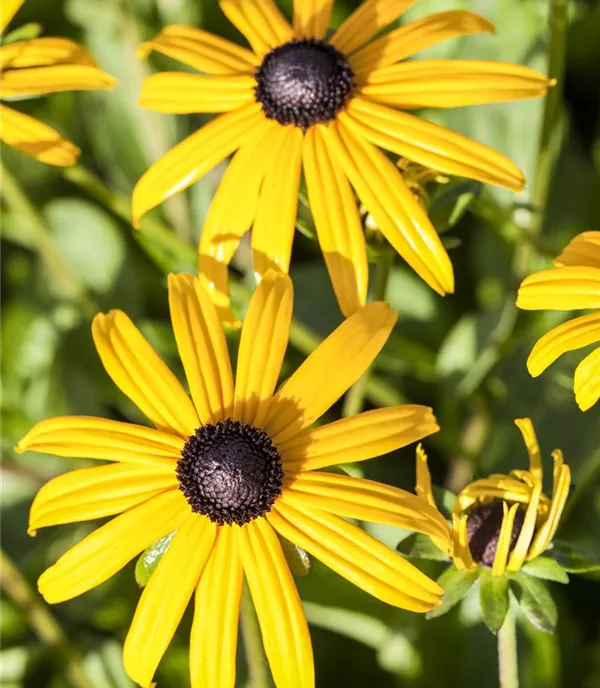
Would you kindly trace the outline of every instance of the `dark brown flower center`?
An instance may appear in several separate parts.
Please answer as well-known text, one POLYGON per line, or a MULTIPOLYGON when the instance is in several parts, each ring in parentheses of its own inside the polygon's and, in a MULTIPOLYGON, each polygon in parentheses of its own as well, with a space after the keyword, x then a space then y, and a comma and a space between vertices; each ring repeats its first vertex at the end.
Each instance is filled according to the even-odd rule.
MULTIPOLYGON (((501 502, 498 501, 475 507, 469 514, 467 521, 467 527, 470 551, 474 561, 483 566, 492 567, 494 560, 500 535, 503 518, 503 507, 501 502)), ((524 522, 525 512, 524 508, 519 508, 516 513, 510 540, 509 553, 514 548, 524 522)))

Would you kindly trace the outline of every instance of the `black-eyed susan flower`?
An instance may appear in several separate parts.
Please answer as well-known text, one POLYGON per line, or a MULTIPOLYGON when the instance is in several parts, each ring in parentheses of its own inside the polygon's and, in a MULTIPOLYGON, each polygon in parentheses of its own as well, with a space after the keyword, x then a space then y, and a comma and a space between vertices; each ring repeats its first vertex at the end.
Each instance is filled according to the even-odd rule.
POLYGON ((486 19, 467 11, 449 11, 433 15, 375 38, 417 0, 365 0, 328 39, 332 0, 295 0, 292 25, 284 18, 273 0, 220 0, 221 9, 248 40, 251 51, 201 30, 177 25, 167 27, 140 48, 142 56, 154 50, 172 57, 204 74, 165 72, 148 77, 143 86, 140 105, 164 113, 223 113, 158 159, 139 181, 133 193, 133 215, 136 226, 145 213, 196 181, 229 155, 235 153, 214 198, 201 234, 199 270, 226 322, 236 322, 229 306, 226 268, 243 234, 252 228, 253 267, 258 278, 275 265, 288 272, 301 178, 303 172, 318 237, 341 310, 348 316, 366 302, 368 272, 365 239, 352 188, 391 245, 439 295, 454 291, 452 264, 424 210, 410 192, 400 172, 380 147, 442 173, 468 177, 518 191, 524 187, 523 174, 510 160, 490 148, 406 112, 419 107, 455 107, 545 95, 550 80, 525 66, 493 62, 454 60, 405 61, 419 51, 452 37, 495 30, 486 19))
MULTIPOLYGON (((10 43, 0 47, 0 97, 2 101, 64 91, 99 89, 110 89, 116 84, 115 79, 98 68, 89 52, 82 46, 66 38, 44 37, 10 43)), ((0 106, 1 129, 0 140, 46 164, 61 166, 74 165, 80 153, 79 148, 54 129, 36 119, 8 107, 3 102, 0 106)), ((4 31, 24 0, 3 0, 0 12, 0 33, 4 31)))
POLYGON ((410 405, 379 409, 308 429, 359 378, 382 348, 397 318, 386 303, 378 302, 358 310, 328 337, 276 392, 275 388, 288 341, 293 295, 289 276, 269 271, 252 297, 243 325, 234 381, 224 333, 211 297, 197 279, 189 275, 169 276, 169 299, 174 333, 189 386, 190 396, 123 311, 97 315, 91 330, 102 362, 115 383, 151 421, 154 428, 92 417, 60 417, 40 422, 19 444, 17 450, 108 460, 110 464, 73 471, 52 480, 40 490, 31 508, 30 529, 115 515, 64 555, 39 578, 39 590, 50 604, 68 600, 102 583, 155 541, 175 530, 175 535, 144 590, 125 643, 123 660, 129 676, 143 686, 148 686, 194 592, 195 612, 190 645, 191 681, 194 688, 234 686, 238 615, 243 576, 247 580, 261 624, 264 646, 278 688, 314 686, 312 648, 302 606, 277 534, 301 547, 364 590, 393 605, 421 613, 433 608, 441 599, 442 589, 407 561, 345 519, 363 519, 414 529, 446 547, 448 534, 443 516, 415 495, 371 481, 320 471, 341 462, 360 461, 386 453, 439 430, 430 408, 410 405))
MULTIPOLYGON (((538 340, 528 358, 527 367, 532 377, 537 377, 564 353, 600 342, 600 271, 600 232, 588 231, 576 236, 554 262, 557 267, 540 271, 525 278, 518 291, 517 307, 527 310, 560 310, 593 309, 597 311, 574 318, 552 329, 538 340)), ((600 348, 596 348, 577 365, 574 377, 574 389, 576 401, 583 412, 594 406, 600 397, 600 348)))

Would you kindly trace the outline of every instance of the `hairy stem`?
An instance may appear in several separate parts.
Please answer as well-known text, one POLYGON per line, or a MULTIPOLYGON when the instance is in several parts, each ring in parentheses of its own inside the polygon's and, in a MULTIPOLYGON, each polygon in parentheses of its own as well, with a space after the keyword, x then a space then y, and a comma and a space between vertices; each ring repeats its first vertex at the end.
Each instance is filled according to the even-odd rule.
POLYGON ((516 621, 515 614, 510 608, 502 626, 497 636, 499 671, 499 682, 500 688, 519 688, 518 663, 516 621))

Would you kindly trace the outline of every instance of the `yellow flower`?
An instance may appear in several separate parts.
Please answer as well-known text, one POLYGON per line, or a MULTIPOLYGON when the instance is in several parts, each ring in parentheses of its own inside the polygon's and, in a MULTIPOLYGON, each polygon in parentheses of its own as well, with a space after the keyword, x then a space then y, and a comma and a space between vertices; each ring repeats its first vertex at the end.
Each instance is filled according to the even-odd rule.
POLYGON ((271 270, 256 289, 243 325, 234 382, 224 333, 209 295, 194 276, 170 275, 169 299, 173 329, 190 390, 190 396, 123 311, 97 315, 91 330, 102 362, 117 386, 138 406, 156 428, 91 417, 62 417, 41 421, 19 444, 16 450, 109 460, 117 463, 77 470, 53 479, 40 490, 31 508, 30 529, 120 514, 72 548, 39 578, 39 591, 50 604, 74 598, 105 581, 152 543, 176 529, 174 538, 143 592, 125 644, 124 661, 129 676, 143 686, 148 686, 195 590, 195 612, 190 648, 192 688, 225 688, 234 686, 238 615, 243 575, 247 580, 261 625, 265 649, 278 688, 314 686, 312 650, 305 616, 277 534, 295 543, 358 586, 394 606, 422 613, 438 605, 444 591, 416 568, 346 519, 370 520, 427 533, 447 546, 447 526, 439 513, 408 492, 369 481, 319 470, 339 463, 365 460, 397 449, 439 430, 431 409, 416 404, 384 408, 308 429, 366 370, 385 343, 397 317, 382 301, 362 308, 337 328, 275 393, 287 343, 294 297, 289 276, 271 270))
MULTIPOLYGON (((471 570, 481 567, 490 567, 493 575, 502 575, 505 571, 514 572, 519 570, 525 562, 535 559, 547 549, 557 529, 569 492, 571 478, 569 466, 564 465, 562 451, 556 450, 552 453, 554 465, 552 498, 547 497, 542 491, 542 467, 539 447, 531 419, 515 419, 528 450, 530 463, 529 470, 512 470, 510 475, 492 474, 488 478, 476 480, 465 487, 458 495, 452 512, 451 545, 446 551, 451 557, 456 568, 471 570)), ((436 507, 425 453, 420 445, 417 450, 417 494, 431 506, 436 507)))
MULTIPOLYGON (((518 292, 517 307, 527 310, 555 310, 600 309, 600 232, 589 231, 577 235, 554 262, 556 267, 532 274, 523 281, 518 292)), ((600 310, 584 315, 559 325, 540 338, 529 355, 527 366, 531 375, 536 378, 563 353, 600 342, 600 310)), ((574 380, 575 399, 582 411, 586 411, 600 399, 600 348, 597 348, 580 362, 575 371, 574 380)))
POLYGON ((370 40, 399 18, 416 0, 367 0, 326 40, 333 0, 295 0, 293 25, 289 24, 272 0, 219 0, 224 13, 249 41, 251 51, 204 31, 184 26, 169 26, 140 47, 142 56, 154 49, 205 74, 168 72, 151 75, 143 85, 140 106, 166 113, 223 113, 165 154, 140 179, 133 193, 133 214, 136 227, 146 212, 188 187, 236 150, 208 212, 200 240, 199 271, 226 323, 236 324, 229 306, 226 268, 243 234, 252 228, 253 267, 258 278, 275 265, 286 273, 289 267, 300 181, 303 171, 319 241, 342 312, 349 316, 366 302, 368 271, 365 239, 352 188, 395 250, 440 295, 454 291, 453 265, 423 208, 411 194, 400 172, 379 147, 442 173, 468 177, 517 191, 523 189, 524 177, 515 164, 488 147, 403 111, 423 107, 455 107, 545 95, 551 82, 541 74, 524 66, 493 62, 454 60, 404 61, 407 57, 449 38, 495 29, 487 20, 469 11, 443 11, 370 40))
MULTIPOLYGON (((80 45, 66 38, 45 37, 11 43, 0 47, 0 98, 5 99, 74 90, 110 89, 117 83, 114 78, 97 68, 91 55, 80 45)), ((47 164, 61 166, 74 165, 80 153, 80 149, 46 124, 2 104, 0 108, 1 127, 0 138, 3 142, 47 164)), ((0 12, 0 33, 4 30, 22 4, 24 0, 3 0, 0 12)))

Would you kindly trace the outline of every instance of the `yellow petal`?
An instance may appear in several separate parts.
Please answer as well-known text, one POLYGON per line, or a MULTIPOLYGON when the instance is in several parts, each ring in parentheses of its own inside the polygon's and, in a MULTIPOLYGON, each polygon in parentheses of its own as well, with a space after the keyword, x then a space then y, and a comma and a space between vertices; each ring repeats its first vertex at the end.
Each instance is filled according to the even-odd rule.
POLYGON ((287 688, 314 688, 314 664, 310 637, 304 611, 277 535, 264 518, 259 518, 238 530, 239 545, 246 579, 251 592, 261 629, 263 643, 275 684, 287 688))
MULTIPOLYGON (((453 291, 454 281, 452 265, 439 237, 425 212, 408 188, 396 166, 381 152, 361 135, 357 136, 347 127, 336 125, 326 128, 326 138, 330 153, 338 159, 360 199, 373 217, 378 227, 394 248, 429 286, 442 295, 453 291)), ((351 120, 342 113, 338 118, 338 122, 351 120)))
POLYGON ((452 517, 453 524, 452 529, 453 545, 452 558, 457 569, 462 570, 466 570, 476 567, 470 551, 467 527, 468 514, 464 514, 458 515, 453 512, 452 517))
POLYGON ((110 578, 147 547, 180 526, 190 512, 190 508, 180 491, 169 490, 121 514, 93 532, 69 550, 52 566, 41 575, 38 582, 38 589, 47 602, 53 604, 71 599, 99 585, 110 578))
POLYGON ((0 47, 0 69, 17 69, 47 65, 66 64, 95 66, 94 60, 89 52, 81 45, 65 38, 43 37, 24 41, 20 41, 0 47))
POLYGON ((243 572, 237 534, 237 526, 224 526, 219 528, 216 541, 211 555, 202 573, 195 595, 195 608, 190 643, 190 672, 192 688, 234 688, 236 673, 236 655, 243 572))
POLYGON ((178 484, 175 472, 175 463, 172 461, 170 470, 134 465, 119 464, 98 466, 71 471, 52 479, 39 490, 31 506, 29 522, 29 530, 34 531, 41 527, 95 519, 118 514, 147 500, 168 489, 177 488, 178 484))
POLYGON ((277 127, 277 142, 273 141, 273 149, 270 153, 270 164, 266 170, 261 189, 252 235, 252 246, 254 262, 254 270, 258 280, 272 267, 288 273, 295 225, 302 164, 303 133, 301 129, 293 125, 277 127))
POLYGON ((522 527, 514 548, 509 556, 506 568, 510 571, 516 571, 520 569, 526 558, 535 533, 539 500, 542 488, 541 482, 539 482, 532 491, 531 497, 525 515, 522 527))
POLYGON ((397 319, 397 315, 386 303, 378 302, 364 307, 346 320, 316 348, 284 384, 273 399, 270 416, 265 425, 265 429, 277 445, 292 438, 315 421, 340 398, 343 393, 363 374, 383 347, 397 319))
POLYGON ((578 349, 600 341, 600 314, 591 313, 568 321, 552 329, 538 340, 527 359, 527 367, 533 378, 538 376, 564 353, 578 349))
POLYGON ((344 315, 348 317, 365 304, 368 285, 368 269, 366 243, 357 204, 346 176, 327 146, 319 125, 311 127, 306 133, 303 157, 306 182, 311 210, 315 223, 320 246, 322 251, 338 302, 344 315))
POLYGON ((197 279, 187 274, 171 274, 168 279, 169 289, 169 300, 173 329, 193 401, 202 424, 210 423, 230 416, 233 402, 233 378, 226 340, 219 318, 207 292, 203 288, 197 279))
POLYGON ((293 289, 291 280, 287 275, 270 271, 261 282, 254 293, 244 320, 238 354, 235 390, 234 418, 259 427, 264 423, 279 376, 288 342, 293 306, 293 289))
POLYGON ((500 532, 498 540, 492 568, 492 576, 499 576, 503 575, 505 570, 510 547, 514 523, 519 504, 517 503, 513 505, 509 509, 506 502, 502 502, 503 508, 503 518, 500 532))
POLYGON ((529 418, 521 418, 513 421, 521 433, 528 452, 530 465, 529 472, 533 477, 535 482, 542 482, 542 467, 540 450, 539 445, 532 422, 529 418))
POLYGON ((76 64, 78 65, 59 65, 27 68, 4 71, 0 79, 0 97, 20 96, 69 91, 99 89, 112 89, 118 80, 96 67, 76 64))
POLYGON ((143 465, 170 470, 174 461, 180 456, 184 441, 176 435, 129 423, 84 416, 63 416, 45 420, 35 425, 19 443, 15 449, 17 453, 32 451, 55 454, 59 456, 97 459, 143 465))
POLYGON ((400 112, 356 95, 350 102, 343 122, 372 143, 422 165, 447 174, 466 177, 518 191, 524 188, 524 177, 518 167, 507 158, 493 149, 447 129, 405 112, 400 112))
POLYGON ((260 105, 254 103, 219 116, 181 142, 156 161, 142 176, 134 188, 132 200, 132 212, 135 226, 139 227, 141 217, 147 212, 169 198, 185 189, 199 179, 240 146, 254 134, 254 127, 263 117, 260 105))
POLYGON ((364 0, 358 7, 344 22, 334 34, 330 41, 338 50, 347 55, 351 54, 362 46, 380 31, 396 20, 418 0, 364 0))
POLYGON ((600 268, 580 266, 567 266, 553 269, 542 270, 526 277, 519 289, 517 300, 517 306, 522 309, 529 310, 566 310, 596 308, 600 308, 600 268))
POLYGON ((536 534, 534 538, 527 557, 528 560, 533 559, 543 553, 551 542, 558 527, 569 493, 571 482, 570 468, 562 463, 562 455, 558 450, 553 453, 555 461, 555 466, 559 469, 555 472, 552 501, 550 509, 546 520, 536 534))
POLYGON ((579 234, 573 238, 554 262, 558 266, 584 266, 600 268, 600 231, 587 231, 579 234))
POLYGON ((145 688, 149 687, 157 667, 173 636, 213 549, 218 527, 205 517, 192 512, 178 528, 168 549, 159 562, 142 594, 124 644, 123 659, 125 670, 131 679, 145 688))
POLYGON ((483 32, 495 33, 494 26, 485 18, 472 12, 463 10, 452 10, 431 15, 393 30, 365 46, 352 56, 351 64, 360 84, 364 84, 374 70, 391 65, 429 47, 454 37, 483 32))
POLYGON ((576 401, 582 411, 586 411, 594 405, 600 397, 600 349, 596 349, 582 360, 576 368, 574 378, 574 388, 576 401))
POLYGON ((351 417, 347 417, 302 433, 294 435, 291 439, 279 442, 278 447, 286 469, 293 472, 310 471, 339 464, 367 460, 399 449, 440 430, 430 407, 408 404, 367 411, 351 417))
POLYGON ((282 14, 273 0, 254 0, 250 3, 245 0, 220 0, 220 6, 227 17, 246 38, 256 54, 262 56, 271 49, 292 39, 293 35, 292 28, 282 14))
POLYGON ((391 605, 417 612, 428 611, 438 604, 443 594, 443 590, 415 567, 397 554, 359 528, 338 517, 319 510, 302 511, 293 506, 282 497, 268 515, 268 520, 281 535, 314 556, 331 569, 370 594, 391 605))
POLYGON ((174 433, 185 438, 193 434, 199 426, 198 416, 189 398, 180 383, 125 313, 113 309, 107 314, 97 314, 92 323, 92 333, 98 353, 107 372, 119 389, 134 402, 143 413, 161 430, 174 433))
POLYGON ((16 111, 4 105, 0 105, 0 112, 1 125, 0 132, 0 140, 9 145, 44 163, 59 166, 69 166, 75 164, 80 153, 80 149, 73 143, 65 139, 54 129, 33 118, 16 111))
POLYGON ((323 39, 329 27, 330 20, 333 4, 333 0, 295 0, 294 5, 294 34, 296 38, 310 38, 323 39))
POLYGON ((431 479, 427 461, 427 456, 421 444, 418 444, 416 452, 416 484, 415 491, 418 496, 426 501, 431 506, 435 509, 437 509, 435 499, 432 492, 431 479))
POLYGON ((259 58, 250 51, 220 37, 200 29, 179 25, 172 25, 164 28, 152 39, 140 45, 138 49, 138 56, 143 58, 154 50, 179 61, 201 72, 217 75, 252 74, 260 62, 259 58))
POLYGON ((462 490, 458 496, 453 509, 453 513, 457 515, 463 512, 478 501, 488 501, 496 499, 505 500, 509 502, 518 502, 524 504, 528 504, 530 500, 531 490, 526 486, 515 480, 511 484, 507 484, 503 486, 495 486, 484 480, 480 480, 472 483, 462 490))
POLYGON ((3 0, 0 4, 0 33, 3 33, 6 27, 23 3, 25 0, 3 0))

